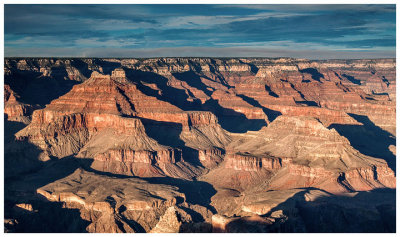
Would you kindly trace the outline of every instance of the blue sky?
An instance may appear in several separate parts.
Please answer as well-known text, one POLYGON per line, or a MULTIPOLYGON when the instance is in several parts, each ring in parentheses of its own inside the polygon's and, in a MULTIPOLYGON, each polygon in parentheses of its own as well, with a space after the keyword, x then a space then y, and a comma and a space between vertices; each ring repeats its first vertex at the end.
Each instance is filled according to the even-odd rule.
POLYGON ((315 59, 334 58, 366 58, 395 57, 396 35, 396 5, 5 5, 5 56, 58 57, 160 57, 189 56, 208 57, 290 57, 315 59))

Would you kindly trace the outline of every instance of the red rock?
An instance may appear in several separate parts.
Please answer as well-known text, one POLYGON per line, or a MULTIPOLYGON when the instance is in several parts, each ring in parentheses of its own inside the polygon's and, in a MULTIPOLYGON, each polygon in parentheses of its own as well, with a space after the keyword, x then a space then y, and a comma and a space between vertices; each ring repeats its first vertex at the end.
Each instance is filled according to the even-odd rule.
MULTIPOLYGON (((196 58, 154 58, 150 59, 5 59, 5 112, 9 121, 21 121, 29 125, 8 135, 5 158, 14 160, 12 170, 16 170, 32 161, 45 162, 51 158, 86 159, 90 164, 81 162, 84 169, 92 169, 92 173, 79 168, 62 179, 50 181, 46 186, 42 183, 49 171, 59 164, 64 161, 52 160, 49 164, 16 182, 9 193, 32 193, 32 189, 49 201, 63 203, 63 208, 79 210, 81 219, 91 222, 85 229, 90 232, 132 232, 137 231, 170 232, 202 230, 218 232, 263 231, 304 231, 314 224, 303 217, 312 212, 316 220, 330 221, 332 216, 346 216, 346 210, 333 200, 360 195, 373 195, 381 189, 390 190, 396 188, 396 178, 390 158, 395 152, 396 76, 394 59, 313 61, 287 58, 271 59, 262 58, 226 59, 196 58), (29 86, 30 79, 35 83, 42 79, 75 84, 72 88, 37 103, 29 86), (39 154, 19 158, 19 146, 24 153, 26 149, 37 149, 39 154), (362 144, 362 135, 374 141, 362 144), (347 133, 352 131, 361 137, 356 139, 347 133), (121 177, 120 175, 142 177, 138 178, 121 177), (34 110, 39 103, 42 108, 34 110), (211 212, 218 214, 211 218, 211 212), (376 136, 368 137, 373 132, 376 136)), ((352 202, 352 211, 359 210, 379 216, 373 223, 387 223, 385 216, 390 216, 392 202, 379 200, 376 205, 363 209, 352 202)), ((18 196, 17 200, 8 196, 12 203, 23 203, 22 208, 31 209, 30 199, 18 196)), ((362 226, 366 226, 361 215, 355 214, 362 226)))

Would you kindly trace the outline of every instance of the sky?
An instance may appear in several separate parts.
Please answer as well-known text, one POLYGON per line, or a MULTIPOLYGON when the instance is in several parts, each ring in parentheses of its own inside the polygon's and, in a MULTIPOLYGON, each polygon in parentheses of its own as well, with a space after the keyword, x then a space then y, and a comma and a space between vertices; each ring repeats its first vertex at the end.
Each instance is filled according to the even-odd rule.
POLYGON ((396 5, 390 5, 219 5, 47 5, 14 5, 6 4, 4 11, 5 57, 128 57, 132 58, 147 57, 289 57, 315 59, 346 58, 382 58, 395 57, 396 37, 396 5))

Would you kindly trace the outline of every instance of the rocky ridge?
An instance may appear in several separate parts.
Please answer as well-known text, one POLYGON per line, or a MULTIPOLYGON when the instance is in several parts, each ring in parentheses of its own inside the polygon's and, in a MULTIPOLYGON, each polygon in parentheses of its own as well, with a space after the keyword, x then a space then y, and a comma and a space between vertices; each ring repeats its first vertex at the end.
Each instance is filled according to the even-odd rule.
MULTIPOLYGON (((324 220, 337 213, 331 211, 311 212, 313 204, 325 209, 333 206, 344 215, 351 215, 335 200, 341 200, 357 210, 352 214, 360 216, 369 206, 357 206, 357 200, 367 203, 368 198, 377 201, 370 211, 379 216, 391 216, 394 202, 388 201, 396 185, 395 168, 395 59, 314 61, 285 58, 274 59, 256 58, 231 59, 193 58, 111 59, 5 59, 5 104, 6 126, 5 162, 8 170, 6 183, 11 185, 6 191, 8 225, 20 231, 29 230, 25 218, 41 219, 49 211, 62 213, 77 209, 80 222, 70 227, 69 231, 113 232, 315 232, 313 225, 321 225, 307 220, 308 215, 319 215, 324 220), (40 177, 53 169, 60 169, 62 163, 71 161, 74 165, 64 176, 42 182, 40 177), (44 208, 48 202, 55 204, 54 209, 44 208), (27 172, 29 177, 14 178, 27 172)), ((360 223, 384 223, 387 219, 368 216, 349 226, 361 232, 370 231, 360 223)), ((388 233, 394 227, 390 224, 373 224, 378 229, 388 233)), ((333 221, 328 223, 324 231, 335 232, 333 221)), ((60 231, 67 230, 60 224, 53 227, 60 231)))

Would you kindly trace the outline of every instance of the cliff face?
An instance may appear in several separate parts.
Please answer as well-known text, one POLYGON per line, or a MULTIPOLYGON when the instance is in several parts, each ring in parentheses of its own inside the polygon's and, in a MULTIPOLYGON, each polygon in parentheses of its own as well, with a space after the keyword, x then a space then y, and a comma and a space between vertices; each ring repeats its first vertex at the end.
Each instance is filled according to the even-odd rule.
POLYGON ((17 98, 20 97, 13 91, 12 91, 9 85, 5 85, 4 88, 4 113, 8 120, 10 121, 14 121, 26 123, 29 123, 29 118, 27 117, 34 109, 34 107, 20 102, 17 98))
MULTIPOLYGON (((336 195, 352 195, 356 193, 372 193, 396 188, 395 173, 396 84, 394 59, 313 61, 287 58, 272 59, 260 58, 225 59, 201 58, 155 58, 151 59, 5 59, 4 113, 6 118, 5 129, 5 162, 7 170, 7 212, 10 218, 7 225, 14 225, 19 218, 21 228, 27 228, 26 222, 30 217, 42 222, 43 215, 53 212, 60 216, 73 209, 79 210, 79 221, 67 231, 112 232, 237 232, 244 226, 254 231, 287 232, 314 230, 307 218, 312 208, 302 200, 309 198, 322 207, 336 206, 336 195), (30 174, 25 178, 15 181, 11 178, 23 174, 30 174), (291 197, 299 201, 300 206, 292 206, 291 197), (41 209, 47 205, 42 214, 35 212, 36 208, 41 209)), ((382 194, 385 198, 376 198, 377 204, 373 212, 380 216, 391 215, 394 203, 386 200, 390 195, 382 194)), ((314 214, 326 219, 339 213, 325 211, 314 214)), ((75 216, 73 212, 65 216, 64 222, 75 216)), ((356 208, 356 202, 344 199, 356 208)), ((57 224, 53 227, 59 231, 62 226, 57 224)), ((363 219, 367 224, 373 219, 363 219)))

